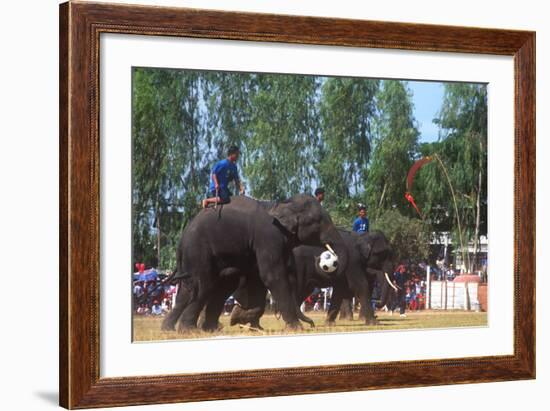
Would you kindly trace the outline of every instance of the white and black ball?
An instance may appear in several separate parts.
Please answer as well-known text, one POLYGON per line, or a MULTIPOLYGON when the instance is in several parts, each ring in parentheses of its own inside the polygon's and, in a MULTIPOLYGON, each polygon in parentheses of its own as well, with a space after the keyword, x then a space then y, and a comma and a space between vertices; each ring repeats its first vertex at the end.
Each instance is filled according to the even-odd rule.
POLYGON ((338 266, 338 258, 336 255, 329 251, 325 251, 320 255, 319 262, 319 266, 323 272, 331 273, 337 270, 338 266))

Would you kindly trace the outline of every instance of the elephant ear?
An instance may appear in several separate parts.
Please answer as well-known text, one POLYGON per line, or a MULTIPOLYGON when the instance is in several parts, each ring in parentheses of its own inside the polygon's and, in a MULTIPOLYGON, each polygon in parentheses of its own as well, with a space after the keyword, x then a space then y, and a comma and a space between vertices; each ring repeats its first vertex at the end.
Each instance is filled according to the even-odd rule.
POLYGON ((362 237, 358 239, 357 246, 362 257, 367 261, 368 261, 372 252, 372 245, 370 241, 363 237, 362 237))
POLYGON ((274 219, 274 223, 279 225, 289 232, 293 234, 293 235, 297 234, 298 228, 298 217, 296 212, 292 208, 292 203, 279 203, 278 205, 270 210, 269 213, 274 219))

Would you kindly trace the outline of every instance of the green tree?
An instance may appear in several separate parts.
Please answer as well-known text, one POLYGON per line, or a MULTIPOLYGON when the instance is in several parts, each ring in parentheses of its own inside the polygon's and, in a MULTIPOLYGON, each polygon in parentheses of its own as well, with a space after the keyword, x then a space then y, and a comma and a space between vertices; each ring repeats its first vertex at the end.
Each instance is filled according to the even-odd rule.
MULTIPOLYGON (((469 252, 465 252, 466 259, 465 264, 467 270, 471 271, 475 269, 476 256, 479 250, 479 237, 487 234, 487 94, 485 85, 454 83, 445 84, 444 98, 438 117, 433 121, 440 126, 440 142, 422 146, 421 150, 424 155, 438 154, 447 171, 455 192, 464 246, 472 245, 474 257, 469 262, 469 252)), ((456 214, 449 186, 441 167, 435 164, 423 168, 419 175, 419 186, 426 212, 437 231, 450 231, 453 235, 453 243, 460 244, 456 214)))
POLYGON ((396 262, 404 262, 419 263, 427 260, 429 255, 430 233, 430 226, 425 222, 417 218, 413 218, 402 215, 398 210, 386 210, 374 221, 372 229, 383 232, 392 246, 395 254, 395 258, 396 262))
POLYGON ((376 106, 375 96, 379 88, 380 81, 372 79, 338 78, 329 78, 324 81, 321 90, 320 101, 321 143, 319 147, 318 162, 316 166, 320 182, 327 192, 327 205, 336 206, 339 199, 345 199, 355 196, 364 190, 368 172, 368 164, 370 159, 376 106))
POLYGON ((142 261, 149 265, 155 266, 172 267, 174 263, 174 253, 162 253, 161 248, 165 245, 174 250, 183 225, 196 213, 208 176, 207 166, 209 157, 204 157, 202 137, 204 130, 204 122, 200 112, 202 79, 200 72, 184 72, 177 70, 135 68, 133 75, 132 145, 133 175, 132 199, 133 205, 133 261, 142 261))
POLYGON ((232 145, 238 145, 243 153, 243 159, 247 159, 246 150, 251 134, 251 124, 253 109, 251 102, 257 90, 258 76, 250 73, 208 72, 204 75, 204 92, 206 104, 206 110, 202 113, 207 119, 207 129, 205 135, 206 142, 213 147, 213 151, 217 158, 224 158, 227 148, 232 145))
POLYGON ((312 76, 280 75, 258 75, 257 88, 250 101, 251 114, 246 145, 246 158, 243 162, 243 169, 249 184, 252 197, 269 199, 283 199, 297 193, 311 190, 311 182, 314 177, 314 171, 311 159, 315 156, 313 151, 317 138, 315 97, 318 84, 317 79, 312 76))
POLYGON ((413 113, 412 95, 404 81, 385 80, 377 97, 379 114, 377 125, 377 132, 372 160, 368 175, 368 184, 366 192, 367 202, 372 215, 377 216, 389 209, 396 208, 403 213, 410 213, 410 209, 404 197, 405 182, 407 174, 415 158, 418 148, 419 133, 413 113))
MULTIPOLYGON (((133 186, 133 259, 164 268, 172 268, 181 230, 198 211, 201 198, 206 194, 212 164, 225 156, 228 146, 234 144, 241 148, 240 170, 249 194, 257 198, 281 199, 300 192, 311 192, 318 184, 325 187, 327 194, 325 205, 338 226, 349 228, 359 202, 367 202, 373 226, 388 232, 405 247, 395 232, 401 223, 415 227, 409 216, 416 216, 404 198, 406 175, 414 160, 423 155, 438 153, 446 166, 457 193, 460 219, 464 221, 467 238, 474 240, 476 249, 479 236, 486 233, 486 132, 486 87, 478 85, 449 84, 445 86, 445 97, 436 121, 441 130, 439 142, 420 145, 408 83, 400 81, 249 73, 233 73, 145 68, 136 68, 133 72, 132 132, 133 186), (389 222, 393 216, 399 224, 389 222)), ((450 231, 456 233, 455 214, 443 174, 435 164, 422 168, 415 182, 415 195, 434 231, 450 231)), ((409 258, 416 252, 423 257, 426 251, 418 247, 401 253, 409 258)))

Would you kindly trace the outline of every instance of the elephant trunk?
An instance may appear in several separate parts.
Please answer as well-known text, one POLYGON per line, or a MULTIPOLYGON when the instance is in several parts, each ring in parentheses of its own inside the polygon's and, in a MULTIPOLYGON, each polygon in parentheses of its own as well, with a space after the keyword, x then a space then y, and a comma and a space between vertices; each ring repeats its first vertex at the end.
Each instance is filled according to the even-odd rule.
POLYGON ((392 293, 396 293, 395 292, 389 285, 383 285, 382 287, 381 294, 381 298, 380 302, 376 304, 377 309, 378 308, 382 308, 385 306, 389 305, 392 299, 391 300, 392 293))
POLYGON ((398 288, 393 283, 389 273, 387 271, 380 270, 376 270, 370 268, 366 270, 371 273, 376 275, 377 281, 380 287, 381 295, 380 302, 376 304, 376 308, 382 308, 387 305, 391 302, 393 296, 397 295, 398 288))

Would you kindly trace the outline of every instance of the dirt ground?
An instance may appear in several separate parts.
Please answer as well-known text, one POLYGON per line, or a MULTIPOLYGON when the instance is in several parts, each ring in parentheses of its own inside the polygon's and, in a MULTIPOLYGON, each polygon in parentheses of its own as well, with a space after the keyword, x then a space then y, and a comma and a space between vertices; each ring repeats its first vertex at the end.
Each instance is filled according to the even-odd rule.
POLYGON ((306 314, 315 321, 316 327, 312 329, 305 323, 302 330, 296 331, 285 330, 285 325, 282 319, 278 319, 272 314, 265 314, 260 321, 264 331, 252 330, 246 327, 229 325, 229 315, 224 315, 220 318, 221 328, 217 331, 212 333, 199 330, 184 334, 161 331, 161 324, 164 317, 144 316, 135 315, 133 319, 133 338, 135 342, 195 338, 243 337, 273 335, 324 333, 379 331, 393 330, 435 328, 470 327, 487 326, 487 313, 483 312, 459 311, 443 311, 428 310, 424 311, 407 312, 405 317, 400 317, 398 313, 391 314, 383 312, 377 312, 379 324, 375 326, 368 326, 357 319, 357 312, 352 320, 337 320, 335 325, 329 327, 324 324, 325 312, 307 312, 306 314))

